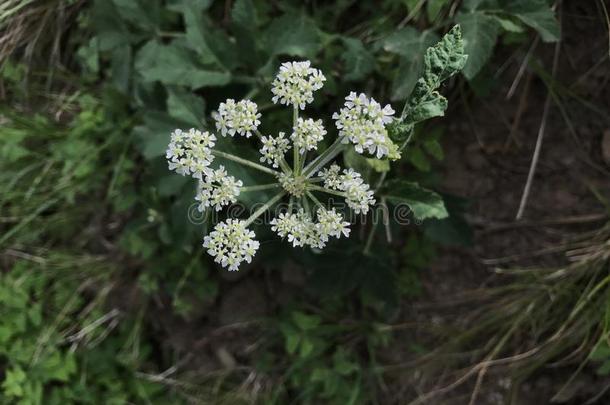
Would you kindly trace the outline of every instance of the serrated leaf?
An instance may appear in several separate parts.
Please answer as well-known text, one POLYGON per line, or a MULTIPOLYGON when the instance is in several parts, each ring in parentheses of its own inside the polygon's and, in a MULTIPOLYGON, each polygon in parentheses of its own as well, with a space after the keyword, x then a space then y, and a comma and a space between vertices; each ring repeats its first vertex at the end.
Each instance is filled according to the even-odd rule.
POLYGON ((402 203, 408 205, 412 211, 414 216, 419 219, 434 218, 442 219, 448 216, 442 197, 435 192, 420 186, 416 183, 397 179, 387 182, 381 195, 391 202, 398 204, 402 203))
POLYGON ((341 55, 345 63, 345 72, 344 79, 349 81, 362 79, 372 72, 375 67, 375 59, 371 53, 367 50, 359 39, 344 37, 343 41, 346 47, 346 51, 341 55))
POLYGON ((497 40, 499 23, 492 17, 480 12, 476 11, 471 13, 460 13, 456 18, 456 22, 459 23, 462 29, 464 45, 464 51, 468 56, 468 60, 465 65, 463 71, 464 76, 469 80, 474 78, 490 57, 497 40))
POLYGON ((424 58, 424 68, 423 75, 417 82, 406 107, 401 117, 401 125, 411 125, 430 118, 443 115, 447 107, 447 100, 436 90, 441 86, 442 82, 460 71, 466 62, 467 57, 464 53, 464 48, 459 25, 455 25, 436 45, 427 49, 424 58))

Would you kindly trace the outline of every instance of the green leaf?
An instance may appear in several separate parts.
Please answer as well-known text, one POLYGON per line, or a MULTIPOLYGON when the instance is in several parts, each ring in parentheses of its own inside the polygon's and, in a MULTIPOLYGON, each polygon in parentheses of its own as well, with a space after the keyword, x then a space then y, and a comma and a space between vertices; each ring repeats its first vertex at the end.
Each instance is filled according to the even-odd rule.
POLYGON ((294 13, 290 12, 272 21, 265 33, 265 41, 267 45, 268 52, 273 55, 285 54, 313 58, 320 48, 319 34, 315 23, 303 13, 294 13))
POLYGON ((469 80, 474 78, 490 57, 497 40, 499 23, 494 18, 481 12, 474 12, 470 13, 461 13, 456 17, 456 21, 462 27, 464 46, 464 51, 468 56, 468 60, 463 70, 464 76, 469 80))
POLYGON ((168 45, 163 45, 153 40, 147 43, 138 53, 136 57, 135 67, 142 77, 144 81, 150 82, 157 81, 167 85, 176 85, 187 86, 192 89, 196 89, 207 86, 221 86, 229 83, 231 77, 230 73, 212 70, 208 70, 196 61, 196 57, 189 49, 180 45, 176 41, 168 45))
POLYGON ((461 70, 465 65, 467 57, 464 53, 464 47, 461 35, 460 25, 456 25, 435 45, 427 49, 424 58, 424 68, 423 75, 418 81, 401 117, 401 125, 410 125, 431 118, 444 115, 447 105, 447 101, 437 90, 443 82, 461 70))
POLYGON ((448 216, 442 197, 436 193, 420 186, 417 183, 396 179, 387 182, 383 192, 379 194, 389 201, 398 204, 402 203, 408 205, 412 211, 414 216, 419 219, 434 218, 442 219, 448 216))
POLYGON ((300 330, 307 331, 313 329, 320 325, 321 321, 320 317, 316 315, 308 315, 302 312, 296 311, 292 313, 292 318, 295 323, 300 330))
POLYGON ((180 88, 170 88, 167 104, 169 115, 178 120, 188 124, 195 128, 199 128, 202 126, 203 118, 205 115, 205 105, 202 99, 192 93, 180 88))
POLYGON ((430 171, 431 167, 430 161, 419 147, 412 147, 408 152, 408 158, 409 162, 415 166, 418 170, 426 172, 430 171))
POLYGON ((170 139, 170 135, 173 130, 180 126, 180 122, 177 121, 164 112, 154 111, 150 111, 145 115, 143 124, 135 127, 133 131, 139 150, 146 159, 150 159, 164 155, 170 139))
POLYGON ((540 35, 544 42, 557 42, 560 38, 560 27, 553 11, 549 6, 547 0, 505 0, 506 4, 506 11, 519 18, 522 22, 536 30, 540 35))
POLYGON ((2 386, 4 394, 8 397, 20 397, 24 395, 23 386, 26 381, 27 377, 23 370, 19 366, 8 370, 6 372, 4 381, 2 382, 2 386))
POLYGON ((343 78, 348 81, 363 79, 375 69, 375 59, 371 53, 367 50, 359 39, 345 37, 343 40, 347 50, 343 53, 342 58, 345 63, 345 74, 343 78))
POLYGON ((426 4, 426 10, 427 18, 430 23, 434 22, 442 9, 444 7, 449 3, 449 0, 428 0, 426 4))
POLYGON ((524 27, 517 22, 514 21, 510 18, 498 15, 493 15, 493 16, 500 25, 502 29, 508 32, 517 33, 523 33, 524 31, 524 27))
POLYGON ((203 18, 203 11, 197 1, 191 0, 187 0, 184 5, 182 10, 185 24, 185 37, 188 44, 191 49, 195 50, 200 58, 200 62, 204 64, 212 64, 218 62, 218 58, 217 57, 211 48, 209 30, 205 21, 203 18))
POLYGON ((428 30, 420 32, 412 27, 408 26, 390 35, 382 41, 382 47, 385 51, 401 55, 397 75, 393 82, 391 99, 396 100, 405 99, 413 89, 422 70, 426 50, 431 46, 438 41, 438 36, 433 30, 428 30))
POLYGON ((117 47, 131 43, 133 39, 133 37, 128 28, 112 1, 104 0, 96 0, 93 5, 91 13, 91 18, 93 27, 97 35, 99 49, 102 51, 111 50, 117 47))
POLYGON ((243 27, 255 27, 257 24, 257 14, 252 0, 237 0, 234 5, 231 14, 232 22, 243 27))
POLYGON ((473 242, 473 231, 464 217, 467 206, 467 201, 458 197, 444 194, 443 198, 446 208, 449 214, 448 218, 440 219, 430 219, 425 222, 423 226, 424 235, 432 241, 445 245, 454 246, 458 245, 465 246, 472 246, 473 242))

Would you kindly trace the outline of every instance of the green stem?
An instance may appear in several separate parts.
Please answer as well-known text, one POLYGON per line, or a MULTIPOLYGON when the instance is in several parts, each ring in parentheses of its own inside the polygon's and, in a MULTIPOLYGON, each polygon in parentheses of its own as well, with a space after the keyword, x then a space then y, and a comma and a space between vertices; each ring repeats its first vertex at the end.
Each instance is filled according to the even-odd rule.
MULTIPOLYGON (((370 254, 370 250, 372 246, 372 241, 373 243, 376 227, 376 223, 373 222, 371 226, 363 252, 364 255, 368 255, 370 254)), ((374 218, 371 219, 374 220, 374 218)))
POLYGON ((314 190, 324 192, 330 194, 339 196, 345 198, 347 196, 345 192, 337 191, 318 186, 317 185, 309 184, 308 186, 308 190, 314 190))
POLYGON ((241 187, 240 189, 240 193, 250 192, 255 191, 259 191, 276 188, 280 187, 280 183, 270 183, 272 184, 268 184, 252 186, 241 187))
POLYGON ((284 190, 276 195, 268 201, 262 206, 258 209, 245 221, 245 226, 247 227, 262 214, 268 209, 282 198, 286 193, 284 190))
POLYGON ((241 158, 234 155, 223 152, 216 150, 212 150, 212 154, 219 157, 236 162, 237 163, 244 165, 272 175, 276 176, 280 174, 279 172, 266 167, 246 159, 241 158))
POLYGON ((342 138, 340 137, 330 146, 321 154, 304 168, 303 173, 306 178, 310 177, 340 153, 341 153, 345 145, 341 141, 342 138))
MULTIPOLYGON (((296 176, 298 176, 300 168, 299 156, 300 154, 297 147, 296 149, 293 144, 293 170, 296 176)), ((298 118, 298 106, 293 106, 293 132, 295 127, 296 129, 298 118)))
POLYGON ((306 196, 302 196, 300 199, 300 200, 302 203, 304 209, 306 213, 310 214, 310 208, 308 200, 306 196))
POLYGON ((326 208, 321 204, 321 203, 310 191, 306 191, 306 194, 319 208, 324 209, 326 208))

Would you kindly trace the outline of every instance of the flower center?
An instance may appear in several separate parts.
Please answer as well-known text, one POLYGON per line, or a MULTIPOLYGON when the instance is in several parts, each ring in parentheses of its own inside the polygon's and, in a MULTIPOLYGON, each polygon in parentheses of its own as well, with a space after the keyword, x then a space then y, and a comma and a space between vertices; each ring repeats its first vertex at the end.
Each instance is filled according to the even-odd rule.
POLYGON ((307 181, 304 176, 296 176, 291 175, 283 173, 278 176, 281 186, 290 194, 296 197, 301 197, 305 193, 306 189, 307 181))

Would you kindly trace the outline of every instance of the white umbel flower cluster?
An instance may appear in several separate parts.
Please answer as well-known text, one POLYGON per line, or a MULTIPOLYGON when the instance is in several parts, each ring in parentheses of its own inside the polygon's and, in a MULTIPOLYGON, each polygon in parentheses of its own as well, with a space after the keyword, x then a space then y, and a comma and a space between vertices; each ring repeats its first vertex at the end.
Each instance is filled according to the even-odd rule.
POLYGON ((369 185, 363 181, 361 174, 351 169, 344 169, 343 174, 339 174, 340 167, 336 165, 332 165, 329 169, 320 171, 318 174, 324 181, 325 188, 344 192, 347 205, 357 213, 367 214, 371 205, 375 204, 374 194, 369 185))
POLYGON ((309 214, 305 212, 302 208, 295 213, 281 213, 271 221, 272 231, 276 232, 280 237, 285 238, 295 247, 309 246, 315 248, 321 249, 325 247, 330 237, 340 238, 341 234, 348 238, 350 232, 349 223, 343 220, 343 216, 334 209, 329 210, 319 207, 316 212, 318 222, 314 222, 309 214))
POLYGON ((309 61, 283 63, 272 85, 272 102, 291 106, 293 119, 290 136, 280 131, 277 136, 263 136, 259 130, 261 114, 253 101, 228 99, 219 105, 217 112, 213 112, 217 134, 250 138, 254 132, 261 142, 259 163, 215 149, 217 135, 195 129, 184 131, 178 129, 172 132, 166 155, 170 170, 199 179, 196 197, 198 211, 209 209, 219 211, 231 204, 243 193, 266 190, 278 190, 276 195, 259 207, 245 220, 230 218, 217 224, 203 240, 203 245, 216 262, 231 271, 237 270, 243 262, 250 262, 260 245, 249 225, 267 210, 286 197, 290 197, 289 209, 271 220, 271 229, 294 246, 323 249, 331 238, 349 237, 350 225, 336 208, 325 208, 321 201, 326 194, 344 198, 348 207, 359 214, 366 214, 375 201, 373 192, 360 174, 352 169, 342 169, 336 164, 323 168, 353 143, 357 152, 374 154, 378 158, 397 156, 397 148, 390 140, 385 126, 392 121, 394 112, 389 105, 383 107, 373 99, 362 94, 350 93, 342 109, 333 115, 338 132, 338 138, 327 148, 316 156, 310 156, 308 152, 316 150, 327 133, 322 120, 299 116, 306 105, 312 102, 314 92, 322 88, 325 78, 321 71, 312 67, 309 61), (228 173, 224 166, 211 167, 215 158, 228 160, 272 177, 275 182, 248 186, 228 173))
POLYGON ((199 182, 198 190, 195 199, 200 202, 198 209, 201 213, 208 207, 214 207, 215 211, 220 211, 224 206, 235 203, 240 192, 240 188, 243 184, 242 180, 237 180, 232 176, 228 175, 224 167, 221 164, 218 169, 206 176, 205 181, 199 182))
POLYGON ((301 62, 287 62, 282 64, 279 72, 273 82, 271 90, 273 94, 272 101, 277 104, 292 105, 304 110, 306 104, 313 102, 313 92, 322 88, 323 83, 326 79, 320 70, 310 67, 310 61, 305 61, 301 62))
POLYGON ((277 137, 268 137, 262 136, 261 140, 263 147, 259 150, 262 155, 260 159, 261 162, 270 164, 274 169, 278 167, 286 152, 291 148, 289 139, 285 138, 285 133, 280 131, 277 137))
POLYGON ((175 170, 178 174, 185 175, 190 175, 196 179, 202 180, 204 176, 211 172, 209 166, 214 159, 211 151, 215 144, 216 137, 208 132, 204 132, 194 129, 190 129, 187 133, 177 128, 171 135, 171 139, 166 152, 166 157, 170 170, 175 170))
POLYGON ((234 99, 227 99, 226 102, 220 104, 217 112, 213 113, 213 117, 216 123, 216 129, 224 136, 228 135, 233 136, 236 134, 249 138, 252 134, 252 132, 257 130, 260 120, 261 115, 257 110, 257 105, 253 102, 249 100, 242 100, 236 103, 234 99))
POLYGON ((327 132, 323 127, 322 120, 318 120, 298 118, 297 124, 293 129, 291 136, 292 139, 296 148, 298 148, 300 153, 312 150, 317 149, 317 144, 323 139, 327 132))
POLYGON ((215 258, 215 262, 219 263, 224 267, 228 267, 228 271, 235 271, 239 269, 239 265, 246 260, 249 264, 261 244, 254 239, 256 234, 247 228, 244 221, 233 219, 227 219, 226 222, 222 222, 218 223, 210 234, 204 237, 203 245, 207 250, 208 254, 215 258))
POLYGON ((334 113, 332 118, 336 120, 336 126, 339 130, 339 135, 345 143, 349 142, 353 143, 357 152, 362 154, 366 149, 369 154, 375 155, 379 159, 394 152, 394 145, 389 137, 385 126, 393 120, 394 111, 389 104, 382 108, 380 104, 373 99, 367 97, 362 93, 358 95, 352 91, 345 99, 346 101, 339 113, 334 113))

